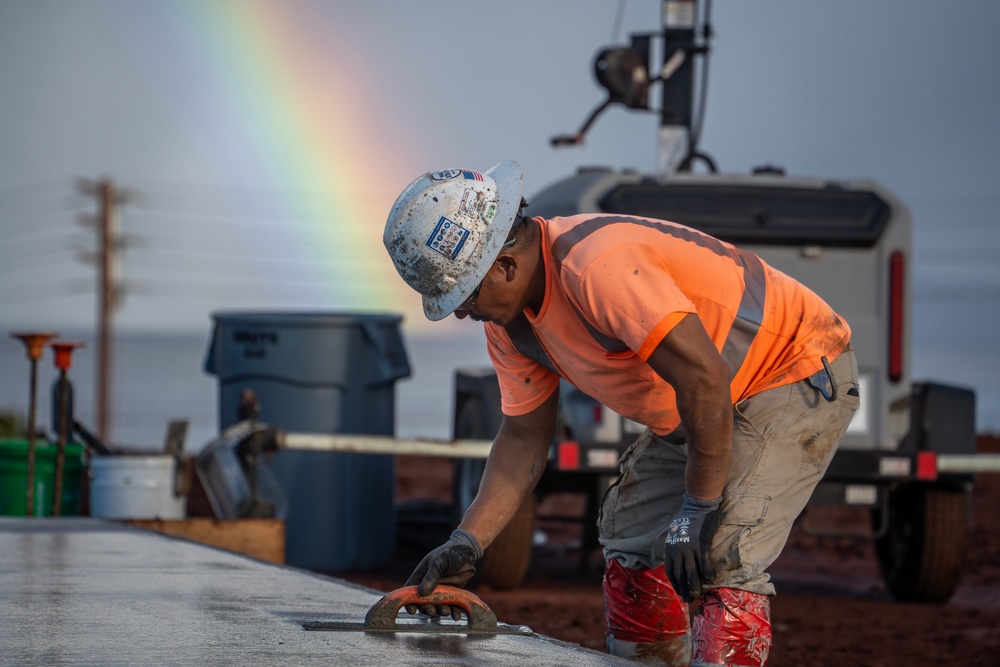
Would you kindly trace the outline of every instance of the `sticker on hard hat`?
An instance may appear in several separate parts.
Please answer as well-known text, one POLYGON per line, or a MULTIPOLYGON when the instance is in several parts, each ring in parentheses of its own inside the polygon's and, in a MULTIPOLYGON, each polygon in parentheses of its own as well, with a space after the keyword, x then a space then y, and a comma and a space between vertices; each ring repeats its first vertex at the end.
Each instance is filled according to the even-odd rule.
POLYGON ((443 215, 426 243, 427 246, 450 260, 454 260, 458 255, 465 242, 469 238, 470 231, 443 215))
POLYGON ((463 170, 461 173, 465 179, 471 180, 484 181, 482 174, 473 171, 463 170))
POLYGON ((448 169, 434 172, 430 174, 431 179, 436 180, 446 180, 455 178, 463 173, 461 169, 448 169))
POLYGON ((467 188, 464 192, 458 210, 458 214, 463 214, 474 220, 478 218, 483 212, 485 195, 471 188, 467 188))

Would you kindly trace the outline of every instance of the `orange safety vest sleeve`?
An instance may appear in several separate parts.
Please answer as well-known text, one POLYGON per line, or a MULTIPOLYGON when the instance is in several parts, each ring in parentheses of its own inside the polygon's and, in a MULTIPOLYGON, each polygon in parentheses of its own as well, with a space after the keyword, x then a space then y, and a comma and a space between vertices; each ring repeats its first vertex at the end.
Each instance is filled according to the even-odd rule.
POLYGON ((560 379, 558 375, 519 352, 514 346, 505 330, 488 322, 485 327, 487 334, 487 350, 498 376, 500 389, 502 413, 514 416, 526 414, 541 405, 558 388, 560 379))

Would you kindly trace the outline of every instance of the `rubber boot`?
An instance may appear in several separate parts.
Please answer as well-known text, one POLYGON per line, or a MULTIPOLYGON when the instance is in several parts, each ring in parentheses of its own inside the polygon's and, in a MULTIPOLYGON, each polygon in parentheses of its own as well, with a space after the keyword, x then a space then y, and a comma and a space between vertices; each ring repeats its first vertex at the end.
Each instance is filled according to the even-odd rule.
POLYGON ((691 641, 689 633, 668 638, 658 642, 631 642, 617 639, 610 635, 606 636, 606 646, 608 653, 615 656, 629 659, 639 663, 672 667, 689 667, 691 663, 691 641))
POLYGON ((607 562, 603 585, 607 634, 606 645, 610 654, 644 663, 662 665, 669 667, 689 667, 691 660, 691 637, 688 606, 675 592, 662 568, 646 569, 632 569, 624 567, 615 558, 607 562))
POLYGON ((711 589, 703 596, 701 609, 695 616, 692 624, 693 648, 692 667, 760 667, 765 665, 772 642, 770 615, 770 605, 768 596, 730 588, 711 589))

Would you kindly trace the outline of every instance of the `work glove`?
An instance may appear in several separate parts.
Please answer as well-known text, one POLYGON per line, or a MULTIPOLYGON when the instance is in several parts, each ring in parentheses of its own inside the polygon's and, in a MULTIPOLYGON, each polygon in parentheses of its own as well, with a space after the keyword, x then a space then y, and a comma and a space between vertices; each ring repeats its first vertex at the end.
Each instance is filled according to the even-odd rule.
MULTIPOLYGON (((406 586, 417 585, 419 596, 427 596, 440 584, 462 587, 470 580, 475 573, 474 563, 483 556, 483 550, 477 538, 469 532, 462 529, 455 529, 448 541, 425 556, 406 582, 406 586)), ((462 612, 460 608, 446 605, 419 605, 419 611, 433 617, 450 616, 456 621, 460 620, 462 612)), ((406 611, 411 614, 417 613, 418 605, 406 605, 406 611)))
POLYGON ((664 567, 665 572, 678 595, 688 603, 701 596, 702 590, 702 582, 710 582, 715 575, 710 558, 710 547, 719 523, 719 509, 722 499, 706 500, 695 499, 685 494, 681 508, 670 522, 665 540, 664 567))

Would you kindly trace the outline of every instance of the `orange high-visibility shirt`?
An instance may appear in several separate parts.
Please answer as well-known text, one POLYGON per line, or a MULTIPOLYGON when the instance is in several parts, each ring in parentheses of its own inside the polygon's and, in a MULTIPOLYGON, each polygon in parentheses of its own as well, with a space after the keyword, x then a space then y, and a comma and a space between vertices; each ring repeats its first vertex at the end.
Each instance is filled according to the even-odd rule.
POLYGON ((602 214, 586 214, 548 220, 539 218, 546 287, 540 312, 523 311, 524 320, 504 327, 486 323, 488 351, 498 374, 503 412, 516 417, 536 408, 558 388, 559 376, 618 413, 666 436, 680 424, 674 390, 646 362, 662 340, 686 314, 696 314, 731 370, 731 396, 734 404, 760 391, 801 380, 821 369, 824 354, 831 362, 850 342, 850 327, 816 293, 747 252, 686 226, 647 218, 602 214))

